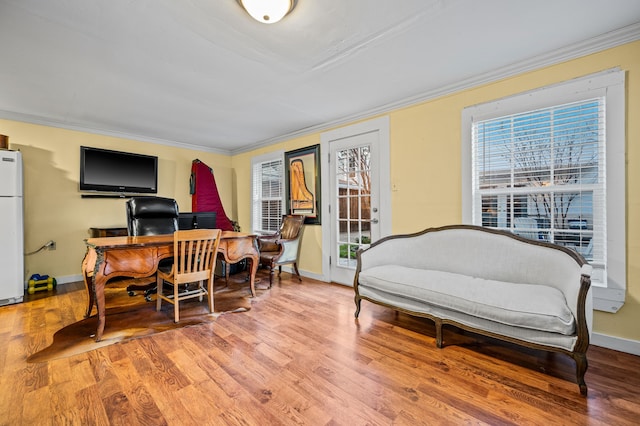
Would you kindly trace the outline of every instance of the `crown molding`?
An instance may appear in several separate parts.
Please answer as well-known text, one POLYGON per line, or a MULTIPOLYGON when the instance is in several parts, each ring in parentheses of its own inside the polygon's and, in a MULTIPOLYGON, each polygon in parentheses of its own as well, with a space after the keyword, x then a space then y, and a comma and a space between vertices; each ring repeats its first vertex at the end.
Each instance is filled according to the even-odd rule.
POLYGON ((271 138, 247 144, 241 148, 233 150, 223 150, 184 142, 168 140, 123 132, 94 128, 87 125, 75 124, 29 114, 0 110, 0 118, 66 129, 169 146, 224 155, 237 155, 303 136, 342 126, 357 121, 388 113, 394 110, 424 102, 465 90, 585 56, 628 43, 640 40, 640 21, 631 25, 540 55, 535 56, 519 62, 429 91, 425 92, 335 120, 300 129, 271 138))
POLYGON ((74 131, 78 131, 93 134, 150 143, 204 152, 208 152, 225 155, 232 155, 231 150, 226 150, 188 143, 157 138, 131 133, 96 128, 86 125, 74 124, 30 114, 20 113, 4 110, 0 110, 0 119, 4 119, 57 128, 74 131))
POLYGON ((232 151, 233 155, 242 153, 313 133, 327 130, 357 121, 388 113, 395 110, 424 102, 455 93, 515 76, 521 74, 582 57, 621 45, 640 40, 640 22, 540 55, 535 56, 519 62, 445 86, 383 105, 360 113, 341 118, 337 120, 305 128, 276 137, 257 142, 250 147, 232 151))

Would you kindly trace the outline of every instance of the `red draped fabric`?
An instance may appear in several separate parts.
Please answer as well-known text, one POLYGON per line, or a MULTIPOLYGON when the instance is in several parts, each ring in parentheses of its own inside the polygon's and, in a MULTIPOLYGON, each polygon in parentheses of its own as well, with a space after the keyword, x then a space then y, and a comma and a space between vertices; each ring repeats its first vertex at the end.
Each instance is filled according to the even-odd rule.
POLYGON ((200 160, 197 159, 192 161, 191 178, 192 212, 216 212, 216 227, 223 230, 233 231, 233 225, 225 212, 220 198, 212 169, 200 160))

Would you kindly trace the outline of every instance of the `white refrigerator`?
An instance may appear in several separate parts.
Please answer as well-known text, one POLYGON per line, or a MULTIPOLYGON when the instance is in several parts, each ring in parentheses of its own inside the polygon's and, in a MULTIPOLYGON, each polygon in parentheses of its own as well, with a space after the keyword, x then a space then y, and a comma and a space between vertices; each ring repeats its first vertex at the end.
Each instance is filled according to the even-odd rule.
POLYGON ((0 306, 22 302, 24 297, 24 239, 23 216, 23 186, 22 157, 20 151, 0 150, 0 306))

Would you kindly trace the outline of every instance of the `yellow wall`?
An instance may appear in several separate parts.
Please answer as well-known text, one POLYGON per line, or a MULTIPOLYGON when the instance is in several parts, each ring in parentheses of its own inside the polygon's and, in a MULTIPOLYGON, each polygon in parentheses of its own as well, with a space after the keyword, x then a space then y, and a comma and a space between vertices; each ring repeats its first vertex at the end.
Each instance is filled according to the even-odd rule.
POLYGON ((627 286, 626 304, 615 314, 596 312, 593 332, 640 341, 640 240, 640 229, 636 218, 640 218, 640 156, 638 140, 640 136, 640 81, 640 41, 623 46, 491 84, 390 113, 391 143, 391 180, 398 185, 399 191, 393 193, 393 233, 406 232, 461 220, 461 170, 460 166, 461 144, 461 112, 464 107, 489 101, 615 67, 620 67, 627 72, 627 286), (420 194, 417 201, 413 200, 412 194, 420 194))
MULTIPOLYGON (((461 222, 461 115, 463 108, 619 66, 627 72, 627 283, 628 289, 625 304, 616 315, 596 311, 593 331, 607 335, 640 341, 640 239, 640 225, 636 219, 640 218, 640 155, 638 138, 640 134, 640 41, 574 60, 401 109, 389 113, 390 121, 390 156, 391 182, 398 190, 392 192, 392 233, 414 232, 428 227, 461 222)), ((279 149, 286 151, 319 143, 320 133, 290 140, 268 148, 233 157, 233 168, 238 175, 244 175, 247 179, 238 179, 237 194, 250 194, 249 170, 252 156, 279 149)), ((321 274, 321 231, 319 226, 306 228, 300 269, 321 274)), ((250 196, 238 199, 238 214, 242 222, 250 223, 250 196)))
MULTIPOLYGON (((390 151, 391 181, 398 189, 392 193, 392 233, 403 233, 461 221, 461 112, 464 107, 496 99, 615 67, 627 70, 627 295, 625 304, 617 314, 595 313, 594 332, 640 342, 640 226, 635 219, 640 218, 640 119, 640 41, 581 58, 394 111, 390 113, 390 151)), ((33 250, 52 238, 58 243, 58 251, 45 251, 26 258, 27 273, 44 273, 56 276, 79 274, 87 230, 90 226, 121 226, 125 224, 123 200, 81 199, 78 190, 79 145, 87 145, 157 155, 160 161, 159 195, 177 198, 182 210, 190 210, 188 179, 191 161, 198 157, 213 168, 224 206, 232 219, 237 219, 244 230, 251 230, 251 157, 278 150, 287 151, 320 143, 320 133, 303 136, 232 157, 11 121, 0 120, 0 134, 9 135, 11 147, 23 151, 25 166, 25 241, 27 251, 33 250)), ((321 275, 322 233, 321 226, 306 226, 299 269, 321 275)))
POLYGON ((233 220, 232 201, 233 197, 231 159, 227 156, 136 141, 5 120, 0 120, 0 134, 8 135, 11 149, 21 150, 23 157, 24 176, 25 252, 34 251, 49 240, 57 241, 56 251, 42 251, 24 258, 27 279, 32 273, 46 274, 56 277, 79 275, 81 262, 85 252, 83 240, 89 237, 88 231, 89 227, 126 227, 125 199, 84 199, 80 197, 79 184, 80 145, 159 156, 158 195, 176 199, 181 211, 191 211, 191 198, 189 192, 189 179, 192 160, 198 158, 213 168, 221 198, 227 214, 233 220))
MULTIPOLYGON (((238 219, 241 224, 247 224, 247 229, 251 228, 251 161, 252 157, 279 150, 288 151, 313 145, 320 144, 320 133, 301 137, 294 140, 276 144, 247 153, 233 156, 232 165, 237 185, 236 192, 238 199, 237 205, 238 219)), ((322 228, 317 225, 307 225, 304 229, 302 244, 300 249, 301 255, 299 269, 321 276, 322 272, 322 228)))

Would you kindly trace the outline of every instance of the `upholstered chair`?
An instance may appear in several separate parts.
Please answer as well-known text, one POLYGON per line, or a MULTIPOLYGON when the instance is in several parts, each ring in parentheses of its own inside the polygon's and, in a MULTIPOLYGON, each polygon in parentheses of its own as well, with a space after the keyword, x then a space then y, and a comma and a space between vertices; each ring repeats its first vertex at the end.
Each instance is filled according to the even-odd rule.
POLYGON ((302 281, 297 267, 300 249, 300 245, 305 217, 300 215, 284 215, 280 229, 276 234, 258 237, 258 245, 260 253, 260 264, 270 269, 269 287, 272 286, 275 267, 278 266, 279 276, 283 265, 292 264, 293 270, 300 281, 302 281))

